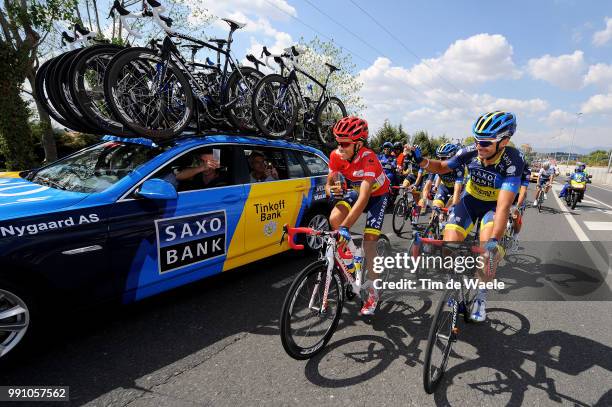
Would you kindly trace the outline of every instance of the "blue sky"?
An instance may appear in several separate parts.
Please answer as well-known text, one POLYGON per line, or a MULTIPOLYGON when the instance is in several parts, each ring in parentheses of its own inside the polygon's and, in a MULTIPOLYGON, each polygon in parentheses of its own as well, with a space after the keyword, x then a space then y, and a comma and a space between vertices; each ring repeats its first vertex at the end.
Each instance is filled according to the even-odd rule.
MULTIPOLYGON (((299 38, 330 37, 340 46, 350 51, 357 69, 354 73, 364 83, 361 93, 367 106, 364 116, 375 130, 386 119, 402 125, 410 132, 424 128, 434 134, 462 138, 469 135, 472 122, 484 111, 501 109, 516 112, 519 124, 515 142, 527 142, 536 147, 569 146, 576 127, 576 143, 583 147, 612 147, 612 2, 567 0, 494 2, 488 1, 440 1, 288 0, 226 0, 222 1, 174 0, 190 7, 203 9, 219 17, 230 17, 249 24, 235 35, 235 52, 240 58, 247 50, 258 55, 263 44, 279 49, 297 42, 299 38), (317 10, 312 4, 350 29, 351 34, 317 10), (400 40, 393 38, 358 7, 362 8, 400 40), (374 50, 359 39, 373 45, 374 50), (302 23, 313 27, 319 34, 302 23)), ((226 32, 222 25, 213 24, 206 32, 212 37, 226 32)))

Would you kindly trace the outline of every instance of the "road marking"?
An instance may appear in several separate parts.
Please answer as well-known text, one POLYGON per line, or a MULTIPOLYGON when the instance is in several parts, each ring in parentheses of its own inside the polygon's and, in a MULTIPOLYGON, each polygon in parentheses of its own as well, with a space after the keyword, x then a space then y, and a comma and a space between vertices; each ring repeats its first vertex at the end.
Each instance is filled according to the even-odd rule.
MULTIPOLYGON (((604 258, 599 251, 594 248, 593 244, 587 243, 582 245, 593 263, 598 270, 603 272, 605 269, 604 280, 604 284, 590 294, 595 299, 600 293, 609 297, 609 293, 612 288, 612 278, 611 265, 608 259, 604 258)), ((566 211, 563 214, 572 229, 578 238, 579 241, 586 241, 590 242, 590 240, 574 218, 571 213, 566 211)), ((563 210, 563 204, 557 193, 553 193, 554 197, 561 210, 563 210)))
POLYGON ((594 187, 600 189, 610 192, 612 192, 612 190, 610 189, 604 188, 600 186, 598 186, 591 184, 590 187, 594 187))
MULTIPOLYGON (((578 223, 571 214, 572 213, 565 211, 563 215, 576 235, 579 241, 591 241, 587 236, 578 223)), ((560 209, 563 210, 564 206, 562 202, 557 193, 552 193, 560 209)))
POLYGON ((586 204, 597 204, 597 202, 590 200, 583 200, 579 203, 586 204))
POLYGON ((588 198, 594 201, 599 204, 604 205, 604 206, 609 208, 612 209, 612 206, 605 203, 589 195, 584 195, 588 198))
POLYGON ((584 221, 585 226, 589 229, 599 231, 612 230, 612 222, 594 221, 584 221))

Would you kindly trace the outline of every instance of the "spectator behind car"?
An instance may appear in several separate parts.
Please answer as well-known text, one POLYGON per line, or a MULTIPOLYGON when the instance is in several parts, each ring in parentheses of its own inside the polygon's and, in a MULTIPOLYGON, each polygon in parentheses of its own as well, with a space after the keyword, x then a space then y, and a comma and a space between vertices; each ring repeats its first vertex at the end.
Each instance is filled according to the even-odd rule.
POLYGON ((266 161, 265 156, 262 152, 258 151, 252 151, 248 158, 249 165, 251 169, 250 176, 250 183, 273 181, 278 180, 279 176, 277 170, 272 166, 271 162, 266 161))
POLYGON ((227 179, 220 173, 220 165, 219 161, 214 160, 212 149, 203 149, 199 155, 200 165, 180 170, 176 175, 176 179, 179 183, 179 190, 193 190, 226 186, 228 185, 227 179))

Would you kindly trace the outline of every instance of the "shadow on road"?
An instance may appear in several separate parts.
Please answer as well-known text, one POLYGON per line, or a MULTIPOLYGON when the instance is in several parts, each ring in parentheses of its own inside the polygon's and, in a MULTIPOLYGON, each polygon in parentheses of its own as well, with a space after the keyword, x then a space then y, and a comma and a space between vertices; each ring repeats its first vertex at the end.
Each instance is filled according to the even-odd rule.
POLYGON ((38 384, 70 386, 70 401, 78 406, 116 389, 149 389, 169 379, 179 371, 187 369, 218 352, 247 333, 278 335, 277 320, 286 291, 295 273, 312 260, 297 253, 286 253, 250 265, 245 268, 215 276, 127 306, 107 305, 84 311, 75 312, 68 309, 58 309, 51 314, 56 317, 44 329, 28 352, 19 357, 0 361, 0 384, 31 385, 38 384))

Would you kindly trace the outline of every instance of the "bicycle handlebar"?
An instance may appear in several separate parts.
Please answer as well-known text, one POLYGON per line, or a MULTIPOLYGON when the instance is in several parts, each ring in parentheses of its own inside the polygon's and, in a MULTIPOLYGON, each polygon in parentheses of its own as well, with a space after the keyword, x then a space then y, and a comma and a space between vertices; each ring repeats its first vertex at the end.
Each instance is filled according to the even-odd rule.
POLYGON ((132 12, 123 7, 119 1, 115 0, 108 16, 110 18, 113 14, 115 10, 118 12, 122 25, 128 33, 136 38, 141 38, 144 36, 136 31, 130 28, 127 19, 135 19, 145 17, 153 17, 155 23, 168 33, 173 33, 170 27, 171 27, 173 21, 171 18, 161 15, 161 13, 166 10, 161 4, 154 0, 147 0, 147 3, 151 6, 151 10, 148 10, 144 4, 142 12, 132 12))
POLYGON ((306 227, 291 227, 286 224, 283 227, 283 233, 280 244, 284 240, 284 236, 287 235, 288 237, 288 242, 290 247, 295 250, 304 250, 304 245, 294 243, 294 238, 296 234, 305 234, 313 236, 334 236, 339 232, 335 231, 321 231, 306 227))

